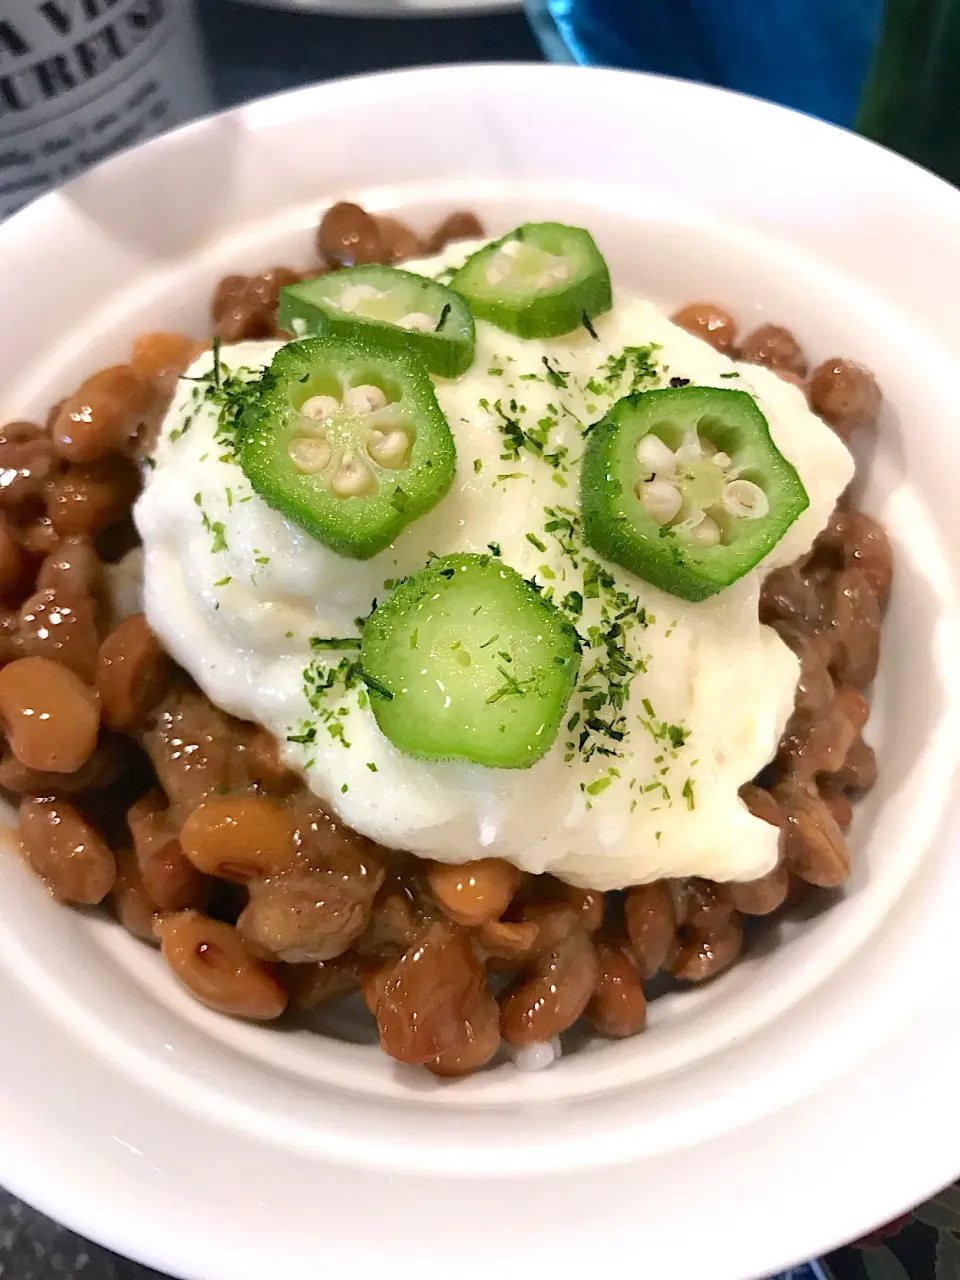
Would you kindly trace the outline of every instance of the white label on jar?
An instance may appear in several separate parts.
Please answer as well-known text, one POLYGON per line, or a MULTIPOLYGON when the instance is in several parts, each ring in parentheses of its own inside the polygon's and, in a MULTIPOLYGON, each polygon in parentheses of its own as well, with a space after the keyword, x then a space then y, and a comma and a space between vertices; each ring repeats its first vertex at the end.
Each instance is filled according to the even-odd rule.
POLYGON ((190 0, 0 0, 0 217, 110 155, 209 110, 212 105, 200 55, 190 0))

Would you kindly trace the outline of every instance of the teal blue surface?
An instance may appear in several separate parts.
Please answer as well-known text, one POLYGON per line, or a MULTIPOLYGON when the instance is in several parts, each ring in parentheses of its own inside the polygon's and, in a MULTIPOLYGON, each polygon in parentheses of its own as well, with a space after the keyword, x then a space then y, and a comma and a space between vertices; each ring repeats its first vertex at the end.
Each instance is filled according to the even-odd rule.
POLYGON ((587 65, 616 66, 675 76, 733 89, 771 100, 848 127, 852 124, 880 30, 883 0, 527 0, 528 15, 548 58, 587 65))

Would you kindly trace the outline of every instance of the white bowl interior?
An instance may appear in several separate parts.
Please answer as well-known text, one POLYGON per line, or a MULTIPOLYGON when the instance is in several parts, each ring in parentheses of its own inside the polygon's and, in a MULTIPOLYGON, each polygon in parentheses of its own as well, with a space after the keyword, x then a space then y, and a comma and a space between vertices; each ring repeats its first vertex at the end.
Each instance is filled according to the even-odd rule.
MULTIPOLYGON (((899 1020, 936 996, 937 955, 951 907, 960 900, 947 829, 958 756, 957 597, 960 509, 955 496, 957 367, 944 344, 960 327, 929 266, 937 247, 911 243, 896 262, 886 226, 896 218, 889 157, 821 126, 741 100, 664 82, 647 98, 670 122, 664 138, 651 131, 649 162, 621 171, 622 132, 605 141, 574 113, 559 141, 547 107, 510 82, 528 112, 516 150, 504 120, 458 108, 447 130, 434 127, 454 72, 419 81, 416 95, 391 99, 416 158, 372 139, 368 105, 353 118, 356 85, 338 85, 336 103, 294 94, 180 133, 88 176, 0 231, 0 259, 21 313, 0 350, 4 417, 39 415, 90 370, 125 356, 132 336, 147 329, 178 328, 202 335, 213 286, 226 272, 310 263, 317 213, 327 200, 344 196, 426 228, 453 208, 475 208, 492 232, 543 216, 590 226, 611 266, 615 284, 670 304, 705 297, 727 304, 746 331, 766 318, 788 324, 814 361, 841 353, 874 369, 886 395, 878 436, 862 446, 861 502, 891 530, 897 572, 868 735, 879 753, 880 783, 858 809, 852 836, 853 876, 847 891, 825 912, 784 922, 719 981, 653 1002, 648 1031, 623 1044, 590 1043, 535 1078, 504 1066, 452 1085, 390 1062, 338 1015, 327 1018, 325 1035, 248 1026, 210 1015, 173 984, 154 953, 102 918, 57 907, 13 857, 0 861, 0 953, 8 973, 76 1043, 190 1118, 251 1135, 257 1144, 364 1167, 465 1177, 572 1170, 683 1150, 785 1107, 877 1051, 899 1020), (774 140, 761 176, 729 138, 740 127, 774 140), (716 101, 723 103, 724 132, 702 138, 716 101), (856 193, 846 181, 851 145, 864 168, 856 193), (304 155, 320 136, 318 180, 305 171, 304 155), (865 211, 870 186, 889 202, 865 211), (683 163, 685 142, 696 159, 692 176, 683 163), (591 165, 567 159, 590 147, 591 165), (191 185, 204 199, 181 198, 191 185)), ((598 75, 589 120, 628 101, 598 75)), ((899 164, 910 180, 931 207, 944 197, 935 183, 899 164)))
MULTIPOLYGON (((150 1039, 184 1039, 231 1083, 232 1099, 266 1116, 264 1083, 276 1077, 308 1107, 319 1083, 363 1104, 366 1124, 379 1125, 372 1102, 388 1099, 418 1114, 425 1107, 510 1107, 521 1100, 585 1099, 629 1081, 659 1082, 724 1050, 730 1043, 773 1023, 838 968, 876 927, 914 874, 925 848, 915 820, 918 809, 931 819, 942 810, 950 776, 940 752, 938 728, 956 694, 937 654, 944 550, 925 505, 905 478, 905 441, 899 419, 937 412, 932 406, 900 409, 899 390, 880 374, 893 405, 885 411, 878 440, 862 463, 864 504, 890 526, 897 552, 897 587, 885 626, 884 660, 870 732, 879 750, 881 785, 859 808, 853 838, 854 875, 848 891, 830 910, 788 923, 719 981, 653 1002, 648 1032, 618 1046, 595 1043, 533 1083, 506 1066, 452 1086, 389 1062, 346 1021, 328 1020, 328 1036, 233 1024, 196 1008, 164 972, 156 954, 99 919, 78 917, 54 906, 15 866, 5 864, 22 905, 17 917, 24 944, 47 956, 48 971, 66 999, 78 968, 97 976, 83 996, 88 1016, 103 1004, 98 1039, 118 1036, 112 1011, 124 1007, 123 1040, 140 1040, 146 1072, 155 1074, 150 1039), (891 676, 908 662, 915 676, 908 684, 891 676)), ((748 329, 765 318, 788 322, 814 360, 839 352, 899 376, 912 395, 935 393, 937 370, 922 351, 906 355, 902 328, 876 320, 874 300, 777 240, 745 236, 735 225, 691 211, 639 209, 626 213, 582 203, 567 190, 513 190, 507 197, 459 181, 450 194, 371 188, 351 192, 367 208, 396 210, 423 230, 457 205, 476 209, 493 233, 525 220, 550 217, 592 227, 619 285, 672 306, 697 298, 721 299, 748 329)), ((304 268, 312 261, 316 202, 216 239, 195 256, 110 299, 109 309, 85 318, 76 356, 62 348, 12 408, 38 412, 57 400, 90 365, 122 357, 132 337, 145 326, 203 332, 212 288, 226 271, 262 268, 280 262, 304 268)), ((532 1157, 526 1123, 518 1160, 532 1157)), ((405 1135, 396 1155, 406 1165, 411 1155, 405 1135)), ((488 1123, 484 1115, 475 1129, 480 1139, 488 1123)), ((361 1138, 351 1119, 351 1145, 361 1138)))

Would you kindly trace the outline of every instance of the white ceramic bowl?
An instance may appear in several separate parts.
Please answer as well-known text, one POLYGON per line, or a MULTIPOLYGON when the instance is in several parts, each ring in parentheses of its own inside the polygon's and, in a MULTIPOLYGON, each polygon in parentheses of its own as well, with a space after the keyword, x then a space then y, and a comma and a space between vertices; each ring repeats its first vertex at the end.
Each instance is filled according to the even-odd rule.
POLYGON ((705 296, 725 301, 747 326, 767 316, 790 324, 815 359, 842 352, 874 368, 887 396, 864 501, 891 529, 898 561, 874 721, 882 781, 856 815, 850 890, 829 912, 782 927, 776 945, 751 954, 713 985, 654 1003, 648 1032, 629 1042, 591 1046, 533 1077, 507 1067, 452 1085, 397 1066, 368 1044, 247 1026, 207 1013, 172 983, 155 954, 100 917, 58 908, 13 856, 0 860, 0 997, 5 1018, 0 1067, 0 1182, 80 1231, 176 1275, 206 1280, 388 1275, 429 1280, 546 1274, 557 1280, 641 1268, 647 1276, 744 1280, 839 1243, 920 1200, 960 1172, 960 1004, 955 935, 960 903, 957 797, 960 401, 960 194, 877 147, 796 114, 708 88, 621 73, 543 66, 456 66, 334 83, 271 99, 192 126, 120 157, 0 226, 0 265, 6 308, 0 367, 3 415, 41 413, 90 370, 122 357, 143 328, 204 329, 209 294, 220 274, 283 262, 306 265, 319 206, 342 195, 427 225, 453 207, 475 207, 494 230, 544 216, 590 225, 620 282, 670 303, 705 296))

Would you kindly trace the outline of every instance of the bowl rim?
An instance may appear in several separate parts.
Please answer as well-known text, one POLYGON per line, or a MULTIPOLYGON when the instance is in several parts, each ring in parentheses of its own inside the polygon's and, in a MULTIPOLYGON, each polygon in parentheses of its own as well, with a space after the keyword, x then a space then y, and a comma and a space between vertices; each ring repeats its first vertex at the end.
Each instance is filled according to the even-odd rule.
MULTIPOLYGON (((78 1124, 70 1141, 56 1140, 49 1127, 53 1115, 36 1096, 42 1084, 63 1090, 65 1077, 45 1061, 31 1081, 22 1062, 4 1079, 5 1066, 0 1066, 0 1094, 18 1109, 16 1123, 0 1134, 0 1171, 12 1190, 78 1230, 148 1264, 185 1276, 236 1280, 254 1271, 221 1270, 226 1263, 206 1257, 203 1271, 196 1270, 196 1237, 189 1239, 185 1225, 167 1233, 158 1230, 158 1217, 145 1197, 152 1180, 143 1178, 143 1149, 117 1132, 108 1139, 128 1154, 118 1166, 115 1150, 97 1152, 98 1174, 109 1165, 111 1189, 124 1203, 125 1215, 103 1216, 107 1199, 101 1188, 93 1193, 94 1172, 88 1166, 82 1189, 70 1172, 83 1156, 89 1166, 95 1131, 78 1124), (32 1123, 47 1136, 39 1145, 25 1129, 32 1123)), ((916 1151, 926 1173, 905 1178, 882 1194, 873 1186, 875 1210, 862 1208, 850 1234, 905 1209, 903 1183, 909 1181, 915 1189, 906 1195, 922 1199, 960 1172, 960 1121, 945 1116, 935 1103, 947 1096, 960 1059, 960 1036, 946 1042, 942 1028, 945 1005, 932 1001, 912 1021, 909 1036, 901 1029, 896 1042, 868 1070, 862 1065, 830 1082, 819 1114, 854 1116, 864 1144, 858 1155, 867 1182, 870 1166, 877 1161, 877 1148, 868 1144, 869 1126, 878 1104, 905 1075, 924 1082, 890 1127, 899 1136, 903 1151, 916 1151)), ((309 102, 372 84, 402 95, 411 81, 447 77, 478 79, 505 75, 527 78, 562 81, 575 74, 580 84, 584 76, 673 86, 669 92, 703 96, 702 101, 715 103, 718 98, 743 98, 711 87, 624 72, 522 63, 489 63, 406 70, 343 79, 272 96, 198 121, 106 162, 98 171, 120 175, 131 154, 177 147, 184 136, 207 129, 223 115, 256 123, 257 112, 281 100, 309 102)), ((945 203, 948 217, 960 232, 960 194, 936 177, 865 140, 782 108, 748 99, 760 113, 782 113, 819 132, 826 130, 845 139, 843 146, 868 147, 884 158, 880 163, 901 175, 910 174, 909 187, 937 206, 945 203)), ((65 1025, 48 1024, 37 1037, 71 1059, 71 1070, 91 1089, 102 1076, 104 1066, 90 1045, 79 1046, 65 1025)), ((54 192, 27 206, 0 228, 0 256, 37 222, 52 217, 63 192, 54 192)), ((811 1118, 818 1111, 810 1098, 794 1104, 784 1129, 809 1146, 811 1118)), ((136 1089, 128 1098, 129 1082, 114 1081, 119 1099, 134 1118, 139 1104, 136 1089)), ((623 1221, 611 1225, 610 1250, 629 1247, 630 1236, 623 1221)), ((0 971, 0 991, 15 1005, 18 996, 0 971)), ((840 1242, 833 1227, 812 1248, 824 1248, 840 1242)), ((176 1208, 181 1222, 188 1216, 167 1188, 165 1209, 176 1208)), ((792 1253, 773 1257, 774 1266, 798 1260, 792 1253)), ((720 1272, 735 1280, 740 1276, 719 1261, 720 1272)), ((573 1274, 571 1254, 560 1274, 573 1274)), ((622 1205, 611 1200, 611 1209, 622 1213, 622 1205)), ((240 1259, 233 1248, 231 1267, 240 1259)), ((758 1151, 762 1148, 761 1137, 754 1135, 758 1151)), ((596 1263, 597 1252, 586 1255, 596 1263)))

